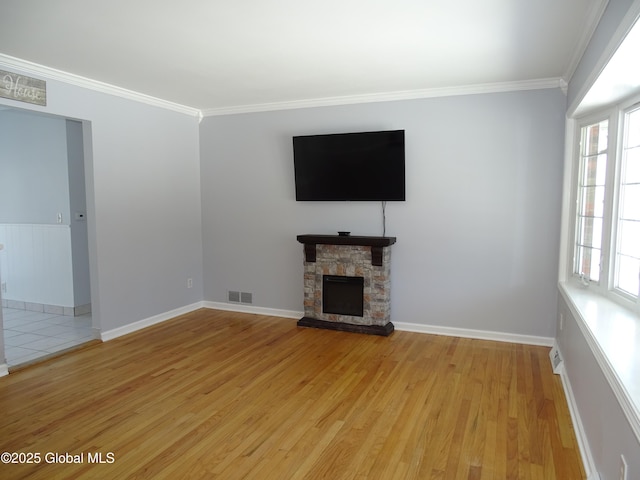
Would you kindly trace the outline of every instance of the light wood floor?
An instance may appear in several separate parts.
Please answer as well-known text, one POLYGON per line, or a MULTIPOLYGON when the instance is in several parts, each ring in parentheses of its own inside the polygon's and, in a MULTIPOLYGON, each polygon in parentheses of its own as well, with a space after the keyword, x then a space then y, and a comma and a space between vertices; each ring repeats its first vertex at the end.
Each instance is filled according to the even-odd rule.
POLYGON ((582 479, 584 474, 561 384, 551 371, 547 348, 396 331, 388 338, 295 327, 295 320, 216 311, 203 309, 133 334, 80 350, 0 378, 0 451, 41 453, 41 464, 0 464, 0 479, 102 478, 339 479, 582 479), (48 452, 83 456, 81 464, 46 464, 48 452), (87 455, 98 453, 109 462, 113 453, 113 463, 91 464, 87 455))

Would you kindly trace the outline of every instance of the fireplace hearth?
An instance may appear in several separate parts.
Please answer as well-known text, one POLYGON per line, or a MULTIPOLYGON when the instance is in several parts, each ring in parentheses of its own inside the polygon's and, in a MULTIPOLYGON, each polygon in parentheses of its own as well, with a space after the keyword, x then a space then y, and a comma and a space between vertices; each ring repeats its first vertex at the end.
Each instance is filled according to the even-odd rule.
POLYGON ((304 245, 304 317, 297 322, 299 326, 322 328, 388 336, 395 328, 390 320, 390 263, 391 245, 395 243, 395 237, 344 236, 328 235, 298 235, 297 240, 304 245))

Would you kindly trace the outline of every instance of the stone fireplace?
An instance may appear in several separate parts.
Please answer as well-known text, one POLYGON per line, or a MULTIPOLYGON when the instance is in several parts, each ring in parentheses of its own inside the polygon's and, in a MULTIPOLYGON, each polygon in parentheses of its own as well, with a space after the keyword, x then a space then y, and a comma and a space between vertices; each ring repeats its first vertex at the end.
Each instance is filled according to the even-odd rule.
POLYGON ((298 321, 298 326, 303 326, 382 335, 386 336, 393 332, 394 327, 390 320, 390 265, 391 245, 396 241, 395 237, 345 236, 339 235, 298 235, 297 240, 304 245, 304 317, 298 321))

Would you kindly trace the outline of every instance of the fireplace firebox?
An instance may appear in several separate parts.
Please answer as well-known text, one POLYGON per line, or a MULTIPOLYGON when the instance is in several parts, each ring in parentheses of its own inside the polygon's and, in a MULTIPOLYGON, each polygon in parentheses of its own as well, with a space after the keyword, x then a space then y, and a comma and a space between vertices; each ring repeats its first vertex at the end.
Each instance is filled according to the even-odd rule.
POLYGON ((355 277, 328 275, 324 275, 323 279, 322 298, 323 296, 322 307, 324 313, 347 315, 363 317, 363 311, 364 277, 355 277))

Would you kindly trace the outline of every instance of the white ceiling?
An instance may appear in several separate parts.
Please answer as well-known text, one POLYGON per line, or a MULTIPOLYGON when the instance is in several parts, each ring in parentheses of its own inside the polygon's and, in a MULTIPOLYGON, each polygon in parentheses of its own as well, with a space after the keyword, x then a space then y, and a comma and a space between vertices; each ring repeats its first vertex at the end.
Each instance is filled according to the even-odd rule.
POLYGON ((490 84, 504 84, 541 80, 569 80, 608 0, 325 0, 321 1, 279 0, 0 0, 0 53, 27 61, 204 111, 242 106, 406 92, 490 84))

